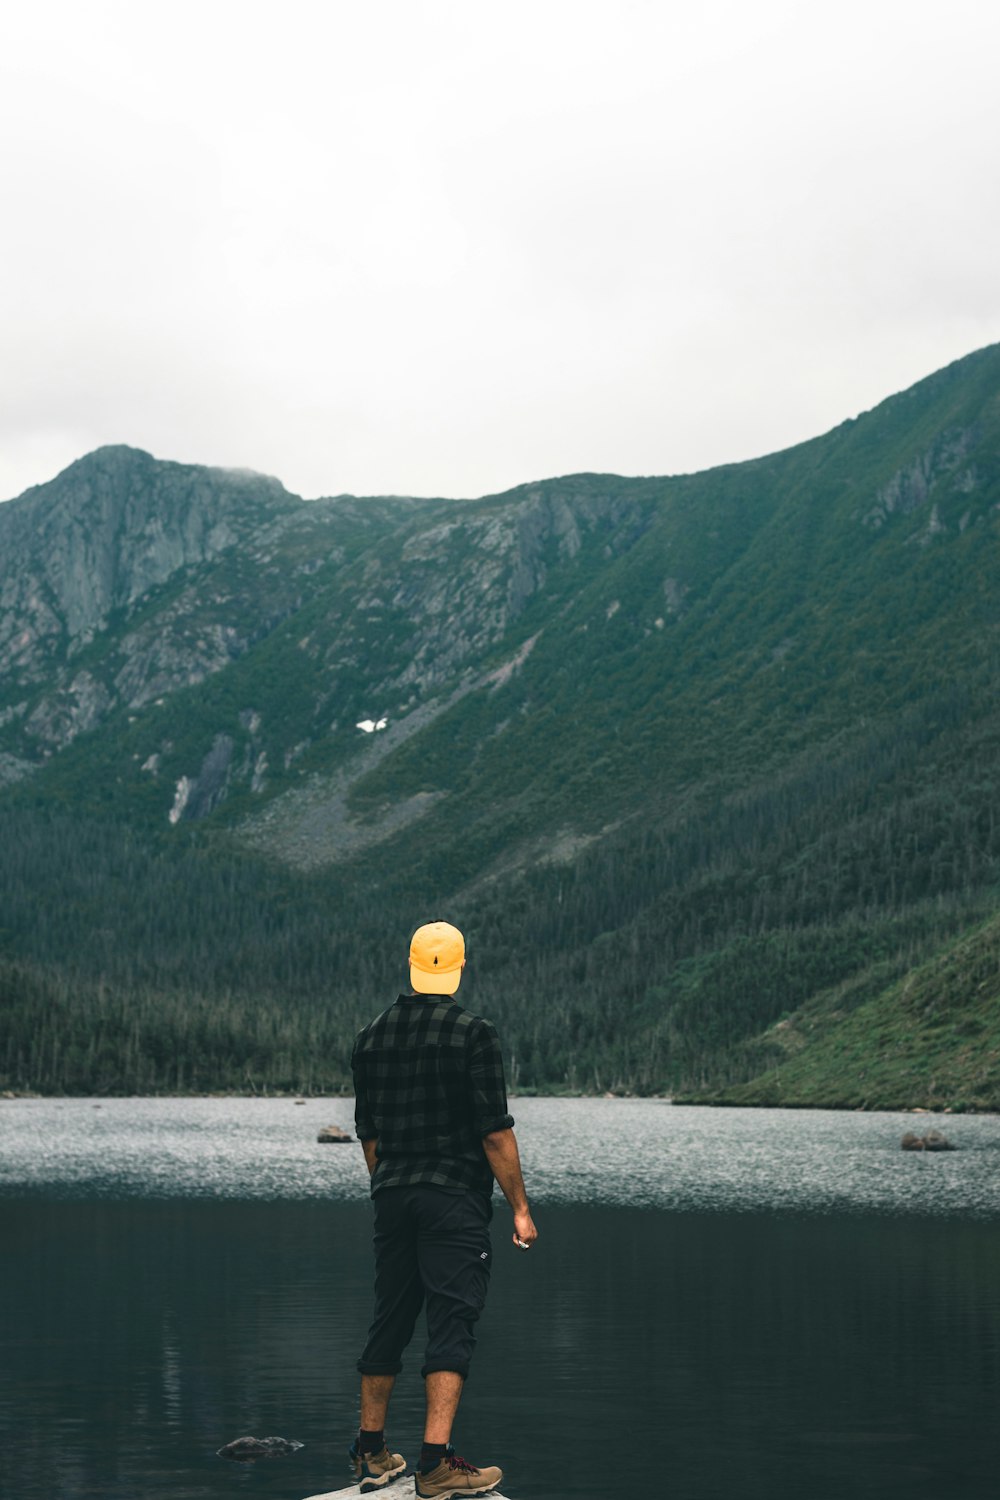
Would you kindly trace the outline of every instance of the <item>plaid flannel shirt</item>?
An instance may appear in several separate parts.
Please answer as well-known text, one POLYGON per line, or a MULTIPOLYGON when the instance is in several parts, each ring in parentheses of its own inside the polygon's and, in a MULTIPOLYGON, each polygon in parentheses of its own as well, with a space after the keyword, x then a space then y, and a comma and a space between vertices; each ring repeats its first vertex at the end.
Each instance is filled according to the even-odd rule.
POLYGON ((400 995, 394 1004, 361 1030, 353 1046, 352 1063, 356 1100, 356 1133, 360 1140, 377 1139, 377 1165, 372 1178, 372 1194, 384 1188, 424 1183, 455 1192, 476 1190, 491 1194, 494 1180, 481 1145, 484 1135, 514 1125, 508 1111, 502 1055, 494 1024, 466 1011, 452 997, 400 995))

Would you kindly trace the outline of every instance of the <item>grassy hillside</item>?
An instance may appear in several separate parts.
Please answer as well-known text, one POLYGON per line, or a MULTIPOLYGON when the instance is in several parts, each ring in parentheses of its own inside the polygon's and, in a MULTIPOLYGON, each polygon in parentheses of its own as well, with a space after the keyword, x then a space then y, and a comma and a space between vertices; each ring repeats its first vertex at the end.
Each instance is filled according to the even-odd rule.
POLYGON ((909 1108, 1000 1111, 1000 916, 994 916, 859 1005, 858 990, 877 988, 877 973, 819 995, 765 1032, 758 1047, 763 1071, 744 1084, 706 1092, 700 1102, 802 1107, 859 1108, 909 1108))

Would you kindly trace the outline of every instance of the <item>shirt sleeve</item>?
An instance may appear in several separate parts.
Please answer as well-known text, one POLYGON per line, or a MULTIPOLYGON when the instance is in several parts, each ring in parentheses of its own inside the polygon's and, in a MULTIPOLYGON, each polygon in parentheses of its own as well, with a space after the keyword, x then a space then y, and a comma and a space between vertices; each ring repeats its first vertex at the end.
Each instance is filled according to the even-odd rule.
POLYGON ((514 1120, 508 1110, 502 1054, 499 1039, 494 1026, 489 1021, 480 1021, 469 1041, 469 1069, 475 1130, 481 1136, 513 1126, 514 1120))
POLYGON ((355 1094, 355 1125, 357 1138, 362 1141, 375 1139, 378 1135, 368 1099, 363 1061, 363 1052, 360 1046, 361 1033, 354 1042, 351 1063, 355 1094))

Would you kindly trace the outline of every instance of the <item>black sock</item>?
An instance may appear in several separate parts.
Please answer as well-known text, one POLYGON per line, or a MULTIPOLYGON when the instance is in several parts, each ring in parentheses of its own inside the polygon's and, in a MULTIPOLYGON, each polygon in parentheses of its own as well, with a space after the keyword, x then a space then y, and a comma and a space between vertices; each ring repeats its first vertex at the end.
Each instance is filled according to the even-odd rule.
POLYGON ((419 1464, 420 1471, 426 1474, 438 1466, 444 1458, 448 1447, 448 1444, 433 1444, 425 1442, 422 1445, 419 1464))
POLYGON ((361 1428, 359 1432, 359 1439, 358 1446, 360 1454, 369 1455, 380 1452, 385 1445, 384 1430, 372 1431, 361 1428))

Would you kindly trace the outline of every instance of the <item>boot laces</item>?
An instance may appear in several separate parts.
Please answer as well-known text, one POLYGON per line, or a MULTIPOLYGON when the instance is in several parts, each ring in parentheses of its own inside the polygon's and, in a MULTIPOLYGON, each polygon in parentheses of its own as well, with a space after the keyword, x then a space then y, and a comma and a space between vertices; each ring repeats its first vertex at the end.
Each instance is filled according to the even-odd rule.
POLYGON ((447 1455, 445 1460, 451 1469, 458 1472, 474 1474, 480 1472, 477 1468, 465 1460, 464 1458, 453 1455, 447 1455))

